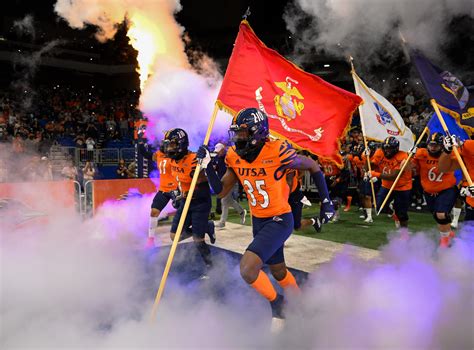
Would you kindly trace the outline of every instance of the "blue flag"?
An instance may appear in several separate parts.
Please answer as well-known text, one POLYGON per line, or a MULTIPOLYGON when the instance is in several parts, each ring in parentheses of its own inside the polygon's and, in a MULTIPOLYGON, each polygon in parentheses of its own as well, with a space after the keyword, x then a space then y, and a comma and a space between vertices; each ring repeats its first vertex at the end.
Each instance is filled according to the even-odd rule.
POLYGON ((439 107, 444 113, 443 115, 448 114, 453 117, 455 122, 470 134, 474 133, 474 94, 465 87, 460 80, 448 71, 441 69, 430 62, 424 55, 417 51, 411 51, 411 57, 420 75, 422 81, 430 97, 435 100, 439 107))
MULTIPOLYGON (((451 135, 455 135, 462 140, 470 139, 467 132, 462 128, 452 116, 442 111, 440 111, 451 135)), ((436 113, 433 113, 430 120, 427 125, 430 134, 437 132, 441 133, 445 136, 445 133, 437 116, 436 113)))

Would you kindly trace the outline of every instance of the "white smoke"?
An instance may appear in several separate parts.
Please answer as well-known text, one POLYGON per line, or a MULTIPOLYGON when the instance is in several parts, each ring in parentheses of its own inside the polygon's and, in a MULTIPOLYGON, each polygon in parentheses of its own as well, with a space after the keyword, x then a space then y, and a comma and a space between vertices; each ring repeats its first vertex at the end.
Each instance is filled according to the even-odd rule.
MULTIPOLYGON (((138 1, 125 0, 103 1, 99 2, 83 0, 59 0, 55 6, 55 11, 68 22, 71 27, 82 28, 86 25, 90 24, 98 27, 97 38, 102 41, 112 38, 116 31, 117 25, 127 18, 132 19, 137 17, 155 23, 159 29, 159 34, 153 33, 153 39, 161 45, 165 45, 160 52, 153 66, 153 73, 147 82, 140 98, 139 108, 151 123, 150 128, 152 132, 147 135, 152 140, 162 137, 163 131, 178 127, 185 129, 189 135, 191 143, 191 147, 195 148, 202 143, 208 126, 222 77, 217 66, 210 57, 202 54, 196 59, 196 52, 191 52, 194 67, 189 62, 188 58, 185 53, 185 41, 189 38, 183 38, 183 27, 175 21, 174 14, 182 9, 179 1, 168 0, 150 1, 146 0, 138 1)), ((230 118, 219 118, 217 128, 213 134, 225 138, 230 118)))
POLYGON ((180 282, 181 274, 185 275, 199 263, 185 246, 179 246, 173 265, 181 268, 171 272, 155 321, 150 323, 150 310, 167 254, 146 255, 139 247, 145 240, 149 198, 129 200, 107 205, 93 219, 83 222, 73 214, 51 216, 49 223, 7 231, 0 229, 2 273, 0 308, 1 325, 0 347, 4 349, 27 348, 244 348, 307 348, 316 349, 345 348, 378 349, 385 348, 424 349, 437 348, 470 349, 474 346, 473 328, 474 254, 473 229, 465 229, 463 238, 458 238, 452 248, 437 253, 433 242, 421 234, 406 242, 392 240, 376 261, 359 260, 352 254, 342 253, 309 276, 300 298, 290 300, 286 328, 281 335, 272 336, 269 331, 269 305, 239 278, 238 265, 224 257, 214 254, 217 263, 207 282, 180 282))
POLYGON ((36 36, 36 32, 34 26, 34 19, 32 15, 27 15, 21 20, 14 21, 13 26, 20 35, 27 35, 31 36, 32 40, 34 41, 36 36))
POLYGON ((315 51, 319 52, 323 50, 338 57, 348 58, 351 54, 355 58, 358 65, 367 67, 376 64, 385 64, 401 51, 401 32, 410 46, 421 50, 431 57, 437 57, 442 56, 442 47, 449 39, 448 25, 458 16, 466 15, 474 18, 474 7, 470 0, 335 0, 295 0, 295 6, 288 7, 285 17, 288 29, 300 39, 296 47, 296 53, 303 61, 310 58, 301 57, 315 51))
MULTIPOLYGON (((346 250, 312 273, 302 287, 302 295, 288 300, 286 328, 279 336, 270 334, 270 309, 268 303, 240 279, 238 262, 224 253, 213 252, 214 266, 207 281, 190 280, 190 275, 202 262, 191 246, 179 245, 157 315, 157 319, 150 323, 150 311, 168 254, 161 246, 152 253, 143 250, 147 232, 150 196, 105 204, 93 218, 84 221, 75 213, 60 206, 46 189, 33 183, 23 185, 9 196, 21 204, 29 196, 28 206, 49 213, 47 223, 42 216, 18 227, 8 224, 13 217, 27 215, 31 209, 24 207, 4 213, 9 208, 0 203, 0 297, 0 349, 33 348, 243 348, 374 349, 389 348, 412 349, 473 349, 474 305, 474 225, 465 224, 451 248, 439 251, 429 232, 415 234, 409 241, 401 241, 394 235, 376 260, 361 260, 346 250)), ((168 226, 159 228, 167 236, 168 226)), ((0 184, 0 199, 5 195, 0 184)))

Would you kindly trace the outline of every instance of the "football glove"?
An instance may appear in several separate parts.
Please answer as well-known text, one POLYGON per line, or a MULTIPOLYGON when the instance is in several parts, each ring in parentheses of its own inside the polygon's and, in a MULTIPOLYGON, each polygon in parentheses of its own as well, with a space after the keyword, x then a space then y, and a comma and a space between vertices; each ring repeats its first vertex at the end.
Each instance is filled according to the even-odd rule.
POLYGON ((211 156, 208 148, 204 145, 203 145, 199 147, 199 148, 196 155, 197 159, 200 164, 202 169, 206 169, 209 164, 211 161, 211 156))

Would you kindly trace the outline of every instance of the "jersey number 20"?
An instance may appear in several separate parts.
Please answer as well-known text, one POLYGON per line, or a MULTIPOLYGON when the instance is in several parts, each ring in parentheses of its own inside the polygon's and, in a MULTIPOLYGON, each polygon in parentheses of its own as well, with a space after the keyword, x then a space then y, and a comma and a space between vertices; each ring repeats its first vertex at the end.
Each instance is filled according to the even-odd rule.
MULTIPOLYGON (((263 203, 258 203, 262 208, 267 208, 269 204, 269 198, 268 194, 265 190, 265 181, 263 180, 256 180, 255 182, 255 186, 257 190, 257 191, 263 198, 263 203)), ((246 186, 246 191, 250 198, 250 204, 251 206, 255 206, 257 205, 257 200, 254 194, 255 190, 250 181, 246 179, 246 180, 243 181, 243 185, 246 186)))

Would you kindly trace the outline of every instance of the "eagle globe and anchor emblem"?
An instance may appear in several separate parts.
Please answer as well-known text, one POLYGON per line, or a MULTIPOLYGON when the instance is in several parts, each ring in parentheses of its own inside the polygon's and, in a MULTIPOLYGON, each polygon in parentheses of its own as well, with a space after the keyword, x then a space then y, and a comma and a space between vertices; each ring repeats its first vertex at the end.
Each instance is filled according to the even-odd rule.
POLYGON ((256 89, 255 94, 259 109, 265 113, 270 118, 279 120, 282 126, 286 131, 301 134, 307 136, 312 141, 319 141, 324 131, 323 128, 314 129, 314 134, 309 134, 301 130, 293 128, 287 124, 301 115, 304 108, 304 104, 301 100, 305 99, 299 90, 295 85, 299 84, 297 81, 287 76, 284 82, 273 82, 282 92, 274 96, 273 100, 276 112, 276 115, 272 115, 266 111, 262 101, 263 97, 262 95, 263 89, 261 86, 256 89))

